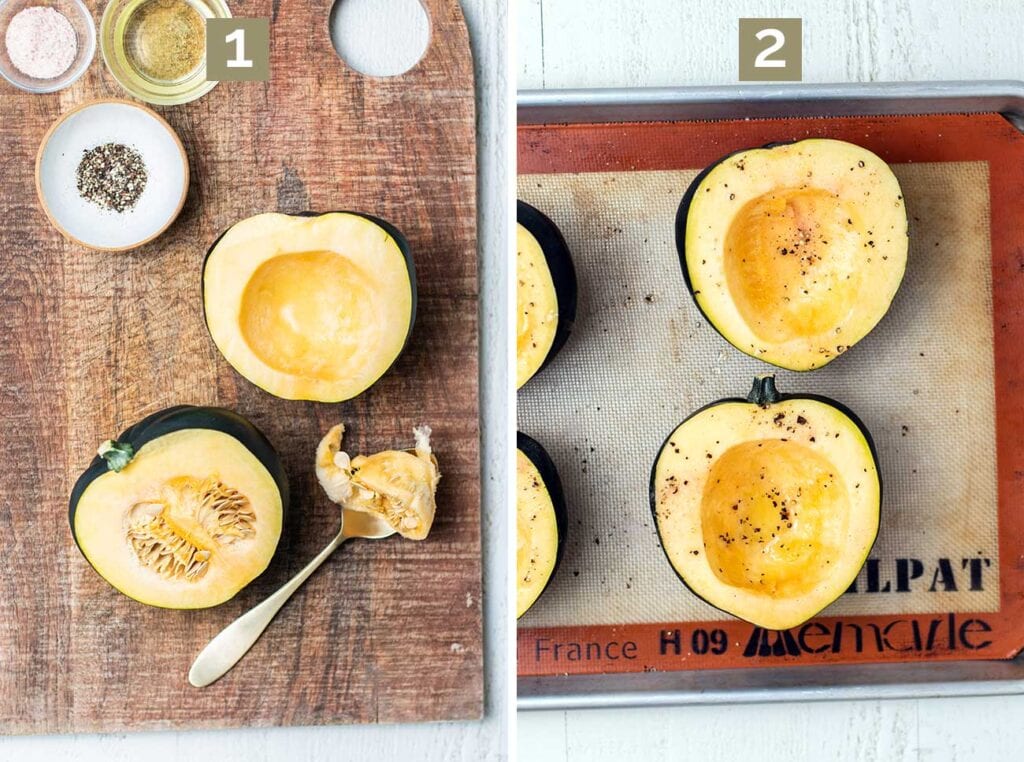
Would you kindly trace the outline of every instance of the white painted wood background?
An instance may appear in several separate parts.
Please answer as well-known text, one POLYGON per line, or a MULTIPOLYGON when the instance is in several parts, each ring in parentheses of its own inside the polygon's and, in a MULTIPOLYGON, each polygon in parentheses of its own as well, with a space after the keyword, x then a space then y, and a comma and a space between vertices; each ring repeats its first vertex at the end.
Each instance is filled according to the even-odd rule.
MULTIPOLYGON (((804 82, 964 79, 1024 79, 1024 3, 1019 0, 789 0, 513 0, 519 89, 734 84, 737 76, 737 18, 742 17, 803 17, 804 82)), ((1024 696, 958 700, 944 699, 753 705, 638 710, 520 713, 518 719, 518 758, 524 762, 664 762, 693 759, 702 762, 874 760, 881 762, 920 762, 1024 760, 1024 696)))
POLYGON ((516 16, 518 89, 735 84, 737 77, 737 19, 741 17, 803 17, 803 79, 809 82, 1024 78, 1024 3, 1016 0, 675 0, 514 0, 516 16))
MULTIPOLYGON (((510 418, 508 402, 506 335, 506 316, 507 166, 508 77, 505 63, 506 3, 493 0, 461 0, 469 28, 475 57, 478 100, 478 203, 481 304, 481 377, 482 429, 486 717, 483 722, 437 723, 413 725, 325 727, 0 738, 0 762, 137 762, 141 760, 214 760, 218 762, 330 762, 335 760, 349 762, 497 762, 505 758, 509 682, 506 678, 510 626, 505 614, 507 542, 506 480, 510 418)), ((363 72, 402 71, 419 58, 408 49, 423 50, 424 18, 414 0, 342 0, 333 22, 351 64, 363 72)))

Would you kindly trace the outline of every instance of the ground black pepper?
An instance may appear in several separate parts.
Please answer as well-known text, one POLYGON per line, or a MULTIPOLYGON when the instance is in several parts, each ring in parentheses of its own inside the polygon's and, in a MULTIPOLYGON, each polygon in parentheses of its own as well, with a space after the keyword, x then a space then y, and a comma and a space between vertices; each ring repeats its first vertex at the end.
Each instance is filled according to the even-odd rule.
POLYGON ((81 197, 103 208, 122 213, 134 207, 144 191, 148 177, 147 169, 140 153, 131 147, 116 143, 107 143, 84 151, 76 173, 77 189, 81 197))

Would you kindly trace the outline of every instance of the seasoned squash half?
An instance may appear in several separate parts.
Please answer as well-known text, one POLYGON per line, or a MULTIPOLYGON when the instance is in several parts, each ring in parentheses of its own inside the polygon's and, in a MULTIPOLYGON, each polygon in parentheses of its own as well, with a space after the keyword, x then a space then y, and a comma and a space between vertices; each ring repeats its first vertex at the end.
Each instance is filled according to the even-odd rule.
POLYGON ((345 401, 367 390, 390 368, 403 349, 414 322, 416 301, 413 264, 406 241, 394 227, 379 219, 346 211, 315 215, 260 214, 235 224, 214 243, 207 257, 202 278, 207 326, 220 352, 241 375, 268 392, 281 398, 323 401, 345 401))
POLYGON ((228 600, 266 569, 277 548, 289 486, 277 454, 260 432, 245 419, 225 409, 179 406, 152 415, 101 446, 98 455, 77 481, 71 494, 69 517, 74 540, 86 559, 107 582, 124 594, 148 605, 180 609, 207 608, 228 600))
POLYGON ((659 453, 651 475, 650 496, 657 530, 666 555, 683 582, 697 595, 714 606, 747 621, 769 629, 787 629, 810 619, 840 596, 856 578, 872 547, 878 531, 881 494, 878 465, 871 438, 859 420, 841 405, 822 397, 778 395, 772 375, 757 378, 748 399, 725 399, 696 412, 671 433, 659 453))
POLYGON ((560 232, 551 220, 529 204, 519 201, 517 205, 517 374, 517 390, 553 359, 568 339, 575 318, 577 293, 575 273, 569 250, 560 232))
POLYGON ((563 551, 567 525, 567 513, 560 481, 554 465, 547 453, 535 440, 520 432, 517 435, 517 502, 517 618, 523 616, 541 596, 555 573, 563 551))
POLYGON ((885 315, 902 281, 907 259, 907 218, 901 188, 893 172, 878 156, 859 146, 831 139, 811 139, 737 152, 721 159, 699 175, 683 197, 676 219, 676 238, 686 282, 700 310, 719 333, 741 351, 769 363, 792 370, 811 370, 827 364, 866 336, 885 315))

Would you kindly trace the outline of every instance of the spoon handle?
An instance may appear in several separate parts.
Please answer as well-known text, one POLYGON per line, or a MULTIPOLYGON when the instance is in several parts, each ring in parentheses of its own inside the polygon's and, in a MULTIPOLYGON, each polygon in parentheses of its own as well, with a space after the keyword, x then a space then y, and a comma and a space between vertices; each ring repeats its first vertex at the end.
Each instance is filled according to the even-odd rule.
POLYGON ((297 574, 269 597, 226 627, 210 641, 198 655, 192 665, 188 674, 189 682, 196 687, 204 687, 214 682, 230 670, 247 652, 258 639, 282 606, 305 581, 347 538, 342 531, 331 542, 297 574))

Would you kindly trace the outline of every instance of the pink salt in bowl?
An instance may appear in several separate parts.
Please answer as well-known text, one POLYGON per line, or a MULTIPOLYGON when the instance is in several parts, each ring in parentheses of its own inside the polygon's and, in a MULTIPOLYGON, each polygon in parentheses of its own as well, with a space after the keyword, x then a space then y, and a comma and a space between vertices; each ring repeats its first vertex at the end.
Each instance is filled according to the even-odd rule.
MULTIPOLYGON (((46 93, 58 91, 68 86, 81 77, 94 58, 96 47, 96 26, 89 9, 79 0, 0 0, 0 74, 13 85, 25 91, 35 93, 46 93), (12 60, 8 47, 8 33, 12 21, 21 11, 36 7, 49 8, 58 12, 69 22, 75 37, 75 55, 66 69, 51 77, 37 77, 23 71, 12 60)), ((21 35, 13 43, 22 47, 32 42, 21 35)), ((46 57, 41 57, 35 64, 45 68, 49 62, 46 57)))

